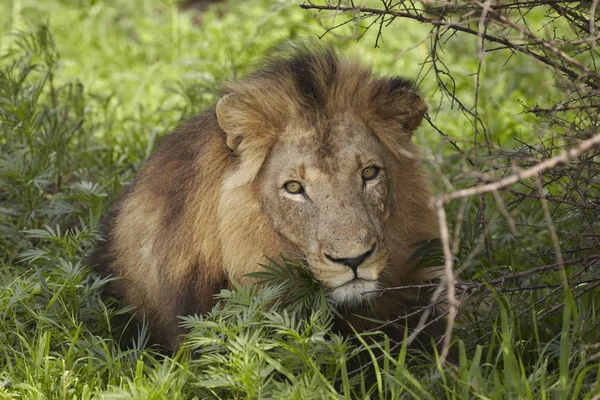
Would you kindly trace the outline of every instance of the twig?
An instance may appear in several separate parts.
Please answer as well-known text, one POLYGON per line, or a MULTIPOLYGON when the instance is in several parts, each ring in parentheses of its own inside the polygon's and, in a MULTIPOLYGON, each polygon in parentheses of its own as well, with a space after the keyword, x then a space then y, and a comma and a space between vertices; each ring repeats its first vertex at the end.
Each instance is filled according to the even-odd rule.
POLYGON ((600 133, 586 140, 582 141, 575 147, 563 152, 556 156, 545 160, 533 167, 519 171, 499 181, 452 192, 437 198, 445 204, 455 199, 472 196, 480 194, 499 190, 525 179, 534 177, 544 171, 553 168, 558 165, 567 162, 592 148, 600 143, 600 133))
POLYGON ((538 199, 538 200, 543 199, 550 201, 555 202, 572 205, 581 208, 600 211, 600 205, 588 204, 551 196, 552 195, 545 195, 530 193, 525 193, 517 191, 512 189, 504 188, 500 189, 511 193, 517 196, 538 199))
POLYGON ((444 253, 444 267, 445 277, 444 282, 447 288, 447 296, 449 307, 449 312, 446 331, 443 340, 442 351, 440 357, 440 361, 443 365, 449 353, 449 350, 453 327, 460 304, 456 298, 455 278, 453 272, 453 257, 450 248, 448 226, 447 227, 446 215, 443 202, 439 200, 436 204, 440 228, 440 238, 444 253))
MULTIPOLYGON (((500 278, 484 282, 455 282, 455 286, 462 287, 472 287, 477 288, 502 284, 508 281, 529 276, 538 273, 544 272, 561 268, 567 265, 571 265, 583 263, 600 259, 600 254, 569 260, 565 260, 559 263, 555 263, 541 266, 525 271, 508 275, 500 278)), ((378 293, 391 290, 421 289, 438 287, 439 283, 433 283, 429 284, 407 285, 391 287, 363 292, 366 293, 378 293)))

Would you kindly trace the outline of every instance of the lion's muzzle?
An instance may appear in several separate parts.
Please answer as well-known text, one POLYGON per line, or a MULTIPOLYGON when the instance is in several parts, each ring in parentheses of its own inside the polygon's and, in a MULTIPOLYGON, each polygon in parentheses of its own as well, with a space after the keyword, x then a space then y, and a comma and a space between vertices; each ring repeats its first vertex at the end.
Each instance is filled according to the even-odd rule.
POLYGON ((378 288, 379 276, 385 264, 385 251, 379 248, 377 240, 372 240, 369 247, 363 246, 362 248, 355 245, 343 252, 338 247, 336 251, 322 251, 320 261, 313 263, 312 267, 317 278, 327 287, 331 289, 331 296, 337 303, 352 304, 360 303, 370 298, 364 293, 378 288), (344 258, 343 255, 350 255, 344 258))
POLYGON ((327 254, 324 254, 326 259, 331 262, 344 265, 352 269, 352 270, 357 278, 357 274, 358 268, 361 265, 373 254, 375 250, 376 244, 373 244, 371 248, 367 251, 360 255, 356 257, 346 258, 334 258, 327 254))

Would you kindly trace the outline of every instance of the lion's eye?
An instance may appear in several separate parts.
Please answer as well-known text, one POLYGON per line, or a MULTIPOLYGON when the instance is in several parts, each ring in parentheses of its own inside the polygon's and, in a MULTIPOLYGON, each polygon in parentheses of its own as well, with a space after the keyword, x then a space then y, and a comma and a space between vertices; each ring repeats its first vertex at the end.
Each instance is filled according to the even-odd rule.
POLYGON ((364 168, 362 171, 362 177, 364 181, 374 180, 379 175, 380 171, 379 167, 373 166, 369 166, 371 167, 364 168))
POLYGON ((297 181, 289 181, 284 184, 284 188, 288 193, 293 194, 301 194, 305 191, 301 183, 297 181))

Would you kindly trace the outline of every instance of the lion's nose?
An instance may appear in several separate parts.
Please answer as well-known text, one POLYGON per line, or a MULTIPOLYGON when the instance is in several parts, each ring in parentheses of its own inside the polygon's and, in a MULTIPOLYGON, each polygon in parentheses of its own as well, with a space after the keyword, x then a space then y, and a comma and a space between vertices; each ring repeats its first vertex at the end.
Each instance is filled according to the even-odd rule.
POLYGON ((351 268, 354 272, 356 274, 359 266, 364 263, 364 261, 370 257, 373 253, 375 249, 375 244, 373 244, 372 248, 368 251, 357 257, 353 258, 335 258, 325 254, 325 257, 330 261, 336 263, 345 265, 351 268))

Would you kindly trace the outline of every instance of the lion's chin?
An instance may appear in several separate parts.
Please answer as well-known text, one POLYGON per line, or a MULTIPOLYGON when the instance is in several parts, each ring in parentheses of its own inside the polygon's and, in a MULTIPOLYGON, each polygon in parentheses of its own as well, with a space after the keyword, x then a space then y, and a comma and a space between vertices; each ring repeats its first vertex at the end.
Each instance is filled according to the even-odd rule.
POLYGON ((338 304, 351 306, 360 304, 365 302, 376 293, 367 293, 378 289, 378 285, 377 281, 373 281, 360 279, 356 279, 331 290, 330 295, 333 300, 338 304))

